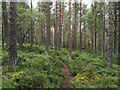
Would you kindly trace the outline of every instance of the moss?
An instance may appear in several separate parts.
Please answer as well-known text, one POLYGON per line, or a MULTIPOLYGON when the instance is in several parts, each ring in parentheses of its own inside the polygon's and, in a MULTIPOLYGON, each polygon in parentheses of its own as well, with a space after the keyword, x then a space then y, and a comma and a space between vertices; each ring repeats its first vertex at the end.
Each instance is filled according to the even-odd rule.
POLYGON ((98 74, 91 69, 86 67, 87 68, 84 68, 82 72, 77 74, 73 79, 73 81, 78 82, 82 82, 87 83, 94 82, 99 79, 98 74))

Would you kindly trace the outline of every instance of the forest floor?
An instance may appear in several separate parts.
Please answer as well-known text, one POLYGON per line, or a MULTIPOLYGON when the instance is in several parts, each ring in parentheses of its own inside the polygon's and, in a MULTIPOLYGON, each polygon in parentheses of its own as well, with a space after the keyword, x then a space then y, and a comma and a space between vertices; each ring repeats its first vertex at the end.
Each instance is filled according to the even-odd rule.
POLYGON ((66 78, 64 81, 63 86, 62 84, 62 88, 71 88, 71 84, 72 76, 71 78, 70 73, 67 65, 65 63, 62 70, 62 72, 66 78))
POLYGON ((51 46, 49 49, 49 53, 48 57, 45 53, 45 46, 40 46, 34 45, 31 49, 29 44, 26 44, 21 47, 19 45, 17 48, 18 57, 17 60, 17 64, 14 68, 14 66, 8 67, 8 53, 6 47, 3 47, 2 54, 2 88, 21 88, 19 89, 28 88, 58 88, 62 89, 66 88, 70 90, 70 88, 116 88, 120 87, 120 85, 118 79, 120 71, 120 65, 118 65, 118 60, 117 56, 113 56, 113 69, 111 70, 108 69, 108 63, 107 58, 103 59, 102 60, 100 55, 96 53, 94 54, 91 52, 83 50, 81 54, 77 49, 76 51, 72 51, 72 60, 69 60, 69 52, 67 49, 63 48, 62 47, 60 51, 57 51, 58 55, 55 54, 55 47, 51 46))

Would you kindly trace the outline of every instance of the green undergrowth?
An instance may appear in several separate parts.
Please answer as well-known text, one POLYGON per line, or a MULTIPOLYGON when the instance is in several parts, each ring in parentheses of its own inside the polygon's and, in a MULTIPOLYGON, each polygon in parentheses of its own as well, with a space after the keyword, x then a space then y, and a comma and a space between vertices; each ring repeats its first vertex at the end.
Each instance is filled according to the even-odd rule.
MULTIPOLYGON (((3 69, 3 76, 2 74, 3 80, 2 87, 5 88, 38 88, 58 88, 60 87, 62 83, 65 78, 63 74, 61 72, 63 65, 62 61, 56 58, 51 55, 45 55, 45 47, 43 46, 33 46, 32 50, 29 45, 25 45, 21 47, 18 46, 18 53, 17 66, 10 66, 8 68, 8 57, 7 52, 5 46, 3 49, 3 54, 2 58, 3 62, 2 65, 3 63, 2 71, 3 69)), ((50 52, 54 52, 52 50, 51 48, 50 52)))
POLYGON ((100 56, 96 57, 92 54, 91 54, 84 52, 83 51, 80 55, 79 51, 75 51, 73 52, 72 53, 72 58, 71 62, 70 60, 65 61, 67 64, 70 70, 71 75, 73 78, 72 83, 74 88, 116 88, 120 87, 119 81, 118 79, 120 71, 120 66, 116 64, 113 64, 113 68, 112 70, 108 69, 108 65, 107 60, 103 59, 100 59, 100 56))
POLYGON ((120 66, 114 63, 113 66, 113 70, 109 70, 107 67, 107 60, 103 59, 100 58, 102 57, 92 54, 87 53, 89 52, 83 51, 80 55, 80 52, 78 51, 72 51, 72 60, 69 60, 69 52, 67 49, 63 48, 59 51, 59 49, 57 55, 55 55, 55 47, 51 46, 50 48, 49 46, 49 56, 45 55, 45 46, 40 46, 34 45, 32 49, 31 49, 29 44, 27 44, 20 47, 19 45, 17 49, 18 54, 17 65, 18 66, 10 66, 8 68, 8 55, 7 51, 5 47, 3 47, 3 53, 2 58, 3 64, 2 62, 3 68, 2 66, 3 72, 3 76, 2 74, 3 80, 2 87, 5 88, 25 88, 29 87, 34 88, 60 88, 61 85, 66 77, 61 73, 61 71, 63 67, 63 63, 67 64, 68 68, 69 68, 70 74, 73 78, 72 80, 72 84, 73 88, 117 88, 120 86, 118 78, 119 75, 118 74, 120 71, 120 66))

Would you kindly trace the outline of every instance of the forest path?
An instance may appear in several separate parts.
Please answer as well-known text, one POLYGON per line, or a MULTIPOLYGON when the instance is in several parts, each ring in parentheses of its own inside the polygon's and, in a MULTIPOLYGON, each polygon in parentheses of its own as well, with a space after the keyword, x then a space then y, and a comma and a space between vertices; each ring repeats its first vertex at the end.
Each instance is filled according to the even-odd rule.
POLYGON ((62 70, 62 72, 66 77, 66 78, 63 83, 61 87, 61 89, 62 90, 62 88, 71 88, 72 84, 71 86, 72 76, 71 78, 70 73, 68 68, 66 64, 64 64, 64 66, 62 70))

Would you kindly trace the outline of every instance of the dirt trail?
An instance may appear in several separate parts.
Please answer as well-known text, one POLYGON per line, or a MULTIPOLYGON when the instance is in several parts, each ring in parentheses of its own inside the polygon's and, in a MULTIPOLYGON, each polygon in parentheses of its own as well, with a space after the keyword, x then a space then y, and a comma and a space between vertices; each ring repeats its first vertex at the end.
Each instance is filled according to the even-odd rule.
POLYGON ((72 76, 71 78, 69 70, 66 64, 64 64, 64 66, 62 70, 62 72, 66 77, 66 79, 65 79, 63 84, 62 84, 61 90, 62 90, 62 88, 71 88, 71 84, 72 76))

